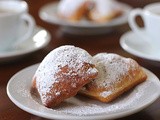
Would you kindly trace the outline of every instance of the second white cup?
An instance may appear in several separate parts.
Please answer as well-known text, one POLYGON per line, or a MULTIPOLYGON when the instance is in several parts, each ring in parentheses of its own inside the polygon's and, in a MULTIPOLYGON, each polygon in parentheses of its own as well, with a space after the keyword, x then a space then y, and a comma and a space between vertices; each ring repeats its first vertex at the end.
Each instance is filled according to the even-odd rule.
MULTIPOLYGON (((150 4, 144 7, 144 9, 142 9, 138 8, 131 11, 129 18, 129 24, 131 28, 133 31, 134 32, 144 40, 149 43, 155 48, 160 48, 160 2, 156 3, 150 4), (144 28, 139 27, 136 22, 136 18, 137 16, 141 16, 142 19, 144 23, 144 28)), ((145 46, 145 43, 144 44, 145 46)))

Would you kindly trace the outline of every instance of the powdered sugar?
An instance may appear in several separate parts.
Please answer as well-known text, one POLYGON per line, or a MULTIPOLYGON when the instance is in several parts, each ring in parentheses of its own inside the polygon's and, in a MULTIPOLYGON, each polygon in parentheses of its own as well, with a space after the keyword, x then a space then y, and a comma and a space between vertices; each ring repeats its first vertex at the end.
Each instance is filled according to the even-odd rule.
POLYGON ((65 101, 62 105, 55 109, 54 110, 58 111, 63 113, 76 115, 81 116, 87 115, 104 114, 116 113, 118 111, 123 111, 129 109, 130 109, 136 105, 139 99, 141 99, 141 98, 144 93, 144 89, 139 90, 137 89, 136 89, 131 92, 124 95, 115 101, 111 103, 105 103, 99 102, 95 100, 90 99, 80 96, 70 98, 65 101))
POLYGON ((96 4, 94 5, 96 6, 93 13, 91 14, 94 15, 95 18, 106 16, 109 16, 113 14, 113 12, 115 12, 116 10, 116 12, 121 10, 120 5, 117 1, 113 0, 94 0, 96 4))
MULTIPOLYGON (((36 85, 40 94, 42 101, 42 103, 45 103, 46 99, 49 99, 53 97, 54 96, 49 96, 48 94, 52 88, 54 84, 59 82, 56 75, 61 69, 60 68, 67 66, 71 69, 74 69, 74 72, 70 70, 68 73, 64 73, 71 76, 77 74, 81 76, 83 76, 81 72, 82 71, 79 71, 82 66, 84 62, 87 63, 91 63, 92 57, 89 53, 82 49, 77 47, 66 45, 67 46, 62 46, 51 51, 43 60, 37 70, 34 77, 36 78, 36 85), (49 97, 46 97, 46 93, 47 95, 49 97)), ((98 71, 95 69, 90 69, 86 72, 89 74, 95 73, 98 71)), ((55 95, 59 95, 61 94, 60 92, 62 91, 56 91, 55 89, 55 95)), ((75 83, 71 86, 76 87, 75 83)))
POLYGON ((105 98, 113 93, 110 91, 104 91, 100 93, 100 97, 101 96, 105 98))
POLYGON ((97 86, 102 87, 100 86, 105 87, 105 86, 107 87, 115 83, 115 82, 119 82, 120 78, 125 75, 128 74, 129 69, 134 69, 138 66, 135 66, 135 62, 134 64, 129 64, 134 61, 133 60, 128 58, 124 58, 116 54, 109 53, 111 54, 104 53, 100 53, 98 54, 93 57, 93 61, 96 66, 97 70, 98 68, 99 73, 96 79, 93 81, 97 86))
POLYGON ((28 90, 25 88, 25 84, 24 83, 22 84, 20 80, 18 83, 18 87, 17 85, 14 85, 18 88, 14 88, 17 90, 17 94, 21 94, 24 98, 30 97, 29 94, 30 94, 30 90, 28 90))

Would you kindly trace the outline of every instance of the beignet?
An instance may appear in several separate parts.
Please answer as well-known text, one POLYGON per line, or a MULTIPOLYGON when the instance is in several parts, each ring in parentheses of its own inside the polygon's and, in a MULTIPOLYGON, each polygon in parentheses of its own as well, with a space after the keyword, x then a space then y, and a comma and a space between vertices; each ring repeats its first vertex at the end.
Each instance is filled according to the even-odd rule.
POLYGON ((77 93, 82 87, 83 86, 92 80, 96 77, 98 72, 94 65, 92 63, 92 56, 86 51, 80 48, 72 46, 66 45, 67 46, 62 46, 51 51, 43 60, 40 64, 34 75, 32 82, 32 89, 38 92, 39 95, 43 105, 47 107, 52 107, 56 106, 64 100, 77 94, 77 93))
POLYGON ((114 0, 94 0, 95 4, 94 3, 94 8, 89 11, 89 19, 92 21, 101 23, 110 21, 115 18, 121 15, 122 13, 122 11, 119 2, 118 2, 114 0))
POLYGON ((125 58, 116 54, 109 53, 111 54, 103 53, 99 53, 93 57, 93 62, 95 65, 98 71, 98 76, 92 81, 83 87, 79 92, 79 93, 98 100, 104 102, 109 102, 113 100, 119 96, 123 93, 127 91, 137 85, 146 80, 147 77, 143 70, 139 65, 137 62, 132 59, 128 58, 125 58))
POLYGON ((90 0, 61 0, 58 6, 58 10, 56 11, 58 11, 58 15, 62 18, 64 18, 66 20, 76 22, 74 21, 79 21, 81 19, 86 15, 88 11, 88 7, 90 3, 90 0))

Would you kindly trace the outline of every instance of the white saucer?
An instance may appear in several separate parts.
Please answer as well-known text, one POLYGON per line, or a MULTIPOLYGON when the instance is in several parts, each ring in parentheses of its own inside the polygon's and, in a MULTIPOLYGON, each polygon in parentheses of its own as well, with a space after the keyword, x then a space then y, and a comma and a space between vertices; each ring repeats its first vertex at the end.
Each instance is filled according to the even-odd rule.
MULTIPOLYGON (((148 43, 136 34, 134 32, 130 31, 126 33, 121 36, 120 40, 120 44, 123 49, 128 52, 134 55, 144 59, 149 60, 160 62, 160 48, 156 48, 152 46, 152 43, 149 43, 148 41, 148 43)), ((144 30, 142 29, 141 31, 143 32, 144 30)))
POLYGON ((7 93, 12 102, 25 111, 35 115, 38 116, 50 119, 79 119, 83 120, 88 119, 94 120, 93 119, 101 120, 99 119, 114 119, 130 115, 139 111, 145 108, 154 102, 160 95, 160 82, 158 78, 151 72, 147 69, 143 68, 146 73, 148 77, 146 81, 137 86, 124 95, 118 98, 118 99, 111 103, 105 103, 99 102, 95 100, 84 97, 78 95, 74 97, 72 97, 66 100, 58 107, 51 109, 45 107, 39 102, 38 98, 34 97, 30 92, 31 86, 31 81, 34 74, 39 64, 38 64, 31 66, 22 70, 13 76, 9 81, 7 85, 7 93))
POLYGON ((108 32, 108 29, 110 29, 114 27, 119 26, 125 23, 127 23, 127 19, 130 12, 132 8, 132 7, 126 4, 122 3, 120 5, 122 6, 123 10, 123 14, 120 16, 114 19, 110 22, 99 24, 101 23, 94 23, 87 20, 82 20, 79 22, 75 22, 77 23, 70 22, 60 18, 57 14, 57 10, 58 2, 54 2, 47 4, 40 9, 39 14, 40 18, 45 21, 50 23, 59 25, 63 27, 62 30, 69 33, 74 34, 83 34, 87 35, 94 34, 98 34, 106 32, 108 32))
POLYGON ((9 49, 5 51, 0 51, 0 62, 7 62, 12 61, 16 59, 20 58, 28 54, 36 51, 43 48, 44 47, 50 42, 51 37, 48 31, 41 27, 37 26, 36 26, 34 31, 31 37, 16 48, 12 49, 9 49))

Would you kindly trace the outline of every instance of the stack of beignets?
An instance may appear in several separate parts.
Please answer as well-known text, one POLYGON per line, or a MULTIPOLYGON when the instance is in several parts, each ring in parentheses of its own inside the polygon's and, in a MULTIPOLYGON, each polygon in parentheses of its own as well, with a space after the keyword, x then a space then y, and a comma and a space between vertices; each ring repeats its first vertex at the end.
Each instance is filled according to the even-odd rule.
POLYGON ((127 91, 142 82, 146 80, 147 76, 146 75, 141 67, 137 62, 132 59, 123 57, 116 54, 108 53, 100 53, 92 57, 88 52, 80 48, 68 45, 66 45, 57 48, 50 52, 43 60, 40 64, 33 77, 32 84, 32 90, 37 92, 38 96, 39 95, 43 105, 47 107, 54 107, 58 105, 63 101, 68 98, 74 96, 78 93, 98 100, 104 102, 109 102, 113 100, 119 96, 126 91, 127 91))
POLYGON ((97 76, 97 70, 93 64, 92 63, 92 58, 88 52, 80 48, 67 45, 69 46, 62 46, 58 48, 55 49, 48 54, 40 64, 33 78, 32 85, 32 90, 37 91, 41 99, 43 105, 47 107, 52 107, 56 106, 64 100, 77 94, 77 93, 82 87, 83 86, 92 80, 97 76))
POLYGON ((62 18, 67 21, 73 21, 71 22, 79 21, 85 18, 86 19, 90 21, 95 22, 101 23, 110 21, 115 18, 121 15, 122 13, 122 9, 121 5, 118 1, 112 0, 61 0, 58 5, 57 13, 60 18, 62 18))
POLYGON ((128 58, 125 58, 116 54, 109 53, 111 54, 105 53, 99 53, 93 57, 93 62, 98 70, 98 74, 97 78, 93 80, 88 84, 83 87, 79 92, 80 93, 103 102, 109 102, 113 100, 119 96, 123 93, 127 91, 140 83, 146 80, 147 76, 146 75, 142 69, 138 64, 137 62, 132 59, 128 58))

